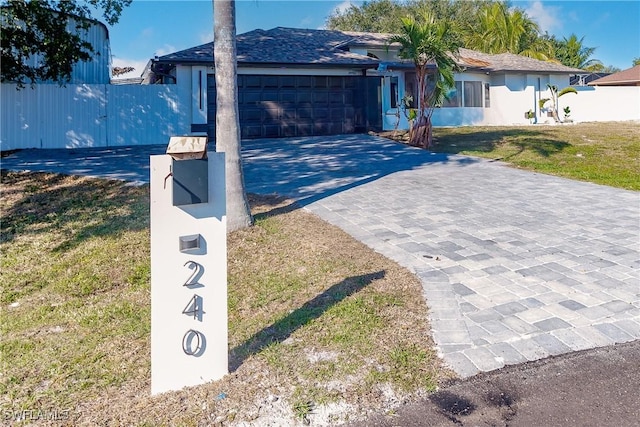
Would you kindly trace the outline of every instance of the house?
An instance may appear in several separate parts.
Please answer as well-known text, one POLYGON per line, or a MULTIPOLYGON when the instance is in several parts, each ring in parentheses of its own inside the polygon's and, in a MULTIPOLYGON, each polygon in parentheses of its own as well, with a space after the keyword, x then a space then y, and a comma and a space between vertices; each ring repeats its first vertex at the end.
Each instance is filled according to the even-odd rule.
MULTIPOLYGON (((85 20, 89 24, 87 30, 77 30, 77 18, 69 18, 66 25, 66 30, 70 33, 77 33, 83 42, 89 43, 93 49, 95 53, 89 61, 79 61, 74 64, 69 79, 68 84, 106 84, 110 83, 111 73, 111 56, 108 27, 105 24, 96 20, 85 20)), ((25 61, 27 65, 32 67, 38 66, 43 59, 39 53, 31 56, 25 61)), ((57 81, 49 80, 36 82, 39 84, 59 84, 57 81)))
POLYGON ((588 83, 589 86, 640 86, 640 64, 633 67, 616 73, 610 74, 606 76, 588 83))
MULTIPOLYGON (((238 83, 241 132, 243 138, 301 136, 362 132, 372 130, 408 129, 409 124, 399 105, 405 95, 416 96, 415 70, 412 62, 399 59, 397 55, 399 46, 388 42, 392 35, 328 30, 313 30, 278 27, 270 30, 257 29, 237 36, 238 83)), ((458 62, 462 71, 455 75, 455 88, 445 105, 435 111, 432 119, 435 126, 529 124, 523 113, 532 110, 541 118, 537 100, 548 97, 547 84, 563 87, 569 86, 569 77, 584 71, 508 53, 492 55, 461 48, 458 62)), ((215 135, 215 84, 213 62, 213 43, 209 43, 156 58, 151 62, 144 79, 152 83, 176 84, 183 98, 190 99, 191 131, 215 135)))

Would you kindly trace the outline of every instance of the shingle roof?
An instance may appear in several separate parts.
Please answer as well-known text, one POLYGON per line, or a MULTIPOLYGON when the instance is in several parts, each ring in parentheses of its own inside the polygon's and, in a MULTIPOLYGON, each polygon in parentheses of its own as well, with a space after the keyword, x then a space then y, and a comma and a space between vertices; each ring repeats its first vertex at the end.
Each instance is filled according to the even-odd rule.
POLYGON ((587 84, 595 86, 599 85, 618 85, 622 86, 627 85, 636 85, 640 84, 640 64, 633 67, 601 78, 590 82, 587 84))
MULTIPOLYGON (((339 65, 371 67, 376 67, 380 61, 373 58, 353 53, 339 47, 353 39, 352 35, 338 31, 297 29, 278 27, 267 31, 259 29, 236 36, 236 43, 238 63, 253 64, 339 65)), ((160 57, 158 62, 199 63, 213 63, 213 42, 160 57)))
MULTIPOLYGON (((269 30, 258 29, 236 36, 238 64, 286 65, 320 65, 345 66, 360 66, 364 68, 374 68, 382 61, 348 51, 348 47, 387 47, 392 34, 338 31, 334 30, 314 30, 279 27, 269 30)), ((568 67, 554 62, 547 62, 509 53, 497 54, 488 54, 466 49, 460 49, 458 61, 461 66, 486 71, 528 71, 571 74, 582 73, 582 70, 568 67)), ((160 57, 157 62, 172 63, 213 63, 213 42, 160 57)))
POLYGON ((519 72, 530 71, 554 73, 584 73, 583 70, 566 66, 556 62, 547 61, 543 61, 511 53, 493 54, 488 54, 467 49, 461 48, 459 52, 461 66, 468 63, 470 67, 479 68, 488 71, 514 71, 519 72), (473 63, 478 61, 489 65, 480 65, 473 63))

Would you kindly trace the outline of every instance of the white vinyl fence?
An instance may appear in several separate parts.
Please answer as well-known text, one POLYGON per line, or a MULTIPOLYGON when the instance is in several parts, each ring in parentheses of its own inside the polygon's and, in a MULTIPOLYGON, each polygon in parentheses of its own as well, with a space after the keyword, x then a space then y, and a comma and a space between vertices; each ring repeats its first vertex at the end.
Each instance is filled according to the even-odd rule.
POLYGON ((92 84, 69 85, 62 87, 52 84, 42 84, 17 90, 15 84, 1 84, 0 89, 0 150, 32 148, 74 148, 161 144, 166 144, 170 136, 190 134, 191 116, 189 105, 183 105, 175 85, 126 85, 92 84))

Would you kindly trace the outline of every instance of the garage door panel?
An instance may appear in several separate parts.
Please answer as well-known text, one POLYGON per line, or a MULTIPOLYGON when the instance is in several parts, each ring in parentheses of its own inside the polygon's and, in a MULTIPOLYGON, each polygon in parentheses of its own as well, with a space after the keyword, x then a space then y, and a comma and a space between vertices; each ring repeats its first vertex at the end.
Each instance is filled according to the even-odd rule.
MULTIPOLYGON (((378 95, 380 84, 378 79, 361 76, 298 76, 284 75, 278 76, 238 75, 238 92, 241 133, 242 138, 252 138, 325 135, 347 133, 352 133, 359 129, 363 131, 368 122, 367 114, 379 113, 381 106, 368 104, 367 100, 378 95)), ((208 121, 210 139, 215 135, 215 76, 208 75, 208 121)), ((373 99, 374 104, 379 101, 373 99)))
POLYGON ((329 103, 332 104, 343 104, 345 103, 344 98, 344 92, 340 91, 333 91, 329 93, 329 103))
POLYGON ((279 77, 277 76, 263 76, 262 81, 262 86, 266 88, 278 88, 279 86, 279 77))
POLYGON ((295 107, 284 107, 282 111, 281 119, 288 121, 295 120, 297 117, 297 111, 295 107))
POLYGON ((328 87, 333 88, 343 88, 343 83, 345 79, 342 77, 329 77, 328 80, 328 87))
POLYGON ((298 108, 297 111, 297 118, 302 119, 311 119, 313 116, 313 109, 310 107, 304 107, 302 108, 298 108))
POLYGON ((330 134, 330 123, 328 122, 321 121, 314 123, 314 134, 317 135, 326 135, 330 134))
POLYGON ((310 124, 304 124, 300 123, 296 125, 296 136, 312 136, 313 134, 313 125, 309 123, 310 124))
POLYGON ((313 93, 313 100, 314 104, 319 104, 323 103, 324 104, 328 103, 329 99, 329 94, 325 91, 318 91, 313 93))
POLYGON ((330 119, 333 121, 341 121, 345 116, 345 114, 344 107, 334 107, 330 108, 330 119))
POLYGON ((296 84, 297 88, 308 88, 312 87, 312 77, 310 76, 297 76, 296 79, 296 84))
POLYGON ((273 102, 277 102, 279 99, 279 92, 276 90, 263 90, 261 94, 261 101, 273 102))
POLYGON ((257 124, 261 123, 262 119, 262 110, 255 108, 251 109, 247 108, 248 109, 243 109, 239 110, 241 122, 251 124, 257 124))
POLYGON ((280 87, 285 88, 294 88, 296 87, 296 83, 297 81, 296 76, 281 76, 280 79, 280 87))
POLYGON ((243 83, 242 87, 247 88, 261 88, 262 84, 261 80, 261 76, 242 75, 244 76, 238 76, 238 80, 243 83))
POLYGON ((265 124, 276 124, 280 122, 281 121, 280 114, 280 110, 278 109, 264 109, 262 112, 262 122, 265 124))
POLYGON ((280 126, 279 124, 275 124, 273 125, 267 125, 263 126, 263 136, 269 138, 281 137, 280 136, 280 126))
POLYGON ((313 116, 316 120, 325 119, 329 119, 329 109, 325 107, 320 107, 316 106, 313 111, 313 116))
POLYGON ((242 126, 241 127, 241 137, 249 139, 254 138, 260 138, 262 135, 262 126, 254 126, 244 125, 242 126))
POLYGON ((261 92, 259 91, 249 89, 244 89, 239 97, 239 103, 242 104, 253 104, 257 103, 261 101, 261 92))
POLYGON ((284 90, 280 92, 279 97, 279 101, 282 103, 288 103, 295 104, 296 100, 297 99, 295 90, 284 90))
POLYGON ((297 103, 300 104, 306 103, 311 104, 313 100, 313 98, 311 90, 305 89, 300 89, 300 91, 296 93, 297 97, 297 103))
POLYGON ((313 87, 316 88, 326 88, 328 87, 328 83, 327 78, 326 76, 314 76, 313 79, 313 87))
POLYGON ((281 127, 282 134, 280 135, 283 137, 292 137, 297 136, 296 131, 296 125, 294 124, 292 125, 285 125, 281 127))

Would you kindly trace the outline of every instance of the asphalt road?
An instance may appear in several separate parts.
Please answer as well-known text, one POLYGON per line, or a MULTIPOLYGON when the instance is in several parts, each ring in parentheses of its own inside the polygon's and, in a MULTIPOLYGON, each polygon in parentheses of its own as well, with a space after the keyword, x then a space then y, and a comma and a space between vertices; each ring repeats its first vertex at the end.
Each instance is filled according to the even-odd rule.
POLYGON ((449 426, 572 427, 631 427, 640 425, 640 340, 629 343, 592 349, 508 367, 455 382, 443 388, 423 401, 402 407, 392 415, 377 415, 351 427, 414 426, 439 427, 449 426))

